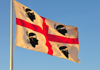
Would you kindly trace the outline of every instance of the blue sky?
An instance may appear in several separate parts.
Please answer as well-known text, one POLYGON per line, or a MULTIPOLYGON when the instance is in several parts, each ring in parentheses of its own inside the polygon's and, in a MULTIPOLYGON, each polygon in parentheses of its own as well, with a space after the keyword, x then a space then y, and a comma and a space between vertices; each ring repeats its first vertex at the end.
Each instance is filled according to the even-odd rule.
MULTIPOLYGON (((100 0, 16 0, 19 2, 30 8, 36 12, 38 14, 44 17, 49 19, 66 25, 70 25, 78 27, 79 35, 79 52, 78 56, 81 62, 80 64, 64 59, 63 59, 45 54, 45 53, 38 52, 25 49, 15 46, 14 55, 14 70, 100 70, 100 44, 99 46, 100 40, 100 18, 100 0)), ((10 61, 10 0, 1 0, 0 3, 0 39, 0 70, 9 70, 10 63, 9 59, 10 61)), ((15 39, 15 16, 13 17, 14 27, 14 41, 15 39)))

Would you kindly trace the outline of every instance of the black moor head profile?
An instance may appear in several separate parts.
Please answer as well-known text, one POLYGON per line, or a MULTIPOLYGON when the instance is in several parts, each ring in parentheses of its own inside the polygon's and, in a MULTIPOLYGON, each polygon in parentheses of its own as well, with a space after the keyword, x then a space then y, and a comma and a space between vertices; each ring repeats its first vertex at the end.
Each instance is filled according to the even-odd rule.
POLYGON ((36 20, 34 12, 30 9, 28 8, 24 8, 23 6, 23 8, 32 22, 34 22, 35 18, 36 20))
POLYGON ((69 55, 68 48, 65 46, 60 46, 59 48, 64 55, 68 58, 69 58, 68 53, 69 55))
POLYGON ((60 33, 64 35, 66 34, 64 33, 67 33, 66 27, 63 25, 58 25, 57 27, 56 25, 56 30, 60 33))
POLYGON ((29 33, 29 35, 27 31, 27 34, 29 38, 29 43, 35 48, 36 45, 38 45, 38 41, 37 37, 35 33, 29 33))

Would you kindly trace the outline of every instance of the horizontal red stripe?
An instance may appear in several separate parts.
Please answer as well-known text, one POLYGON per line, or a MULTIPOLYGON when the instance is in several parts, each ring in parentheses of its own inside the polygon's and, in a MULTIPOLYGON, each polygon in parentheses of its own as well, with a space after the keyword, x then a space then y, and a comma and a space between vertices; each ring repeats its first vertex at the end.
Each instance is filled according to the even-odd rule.
MULTIPOLYGON (((55 35, 47 34, 46 35, 50 41, 58 42, 62 43, 75 44, 79 44, 78 38, 67 38, 55 35)), ((21 26, 26 27, 33 30, 38 32, 44 34, 43 29, 42 31, 41 27, 37 26, 38 25, 30 24, 30 23, 20 19, 16 18, 16 24, 21 26)))
POLYGON ((47 36, 49 40, 50 41, 62 43, 73 44, 79 44, 78 38, 67 38, 55 35, 52 35, 48 34, 47 36))
MULTIPOLYGON (((59 42, 62 43, 75 44, 79 44, 78 38, 67 38, 55 35, 47 34, 46 35, 49 41, 59 42)), ((21 26, 26 27, 33 30, 43 34, 46 33, 40 28, 42 27, 36 26, 38 25, 30 24, 30 23, 20 19, 16 18, 16 24, 21 26)))
POLYGON ((30 29, 34 31, 36 31, 40 33, 43 33, 42 28, 38 26, 25 21, 21 19, 16 18, 16 24, 30 29))

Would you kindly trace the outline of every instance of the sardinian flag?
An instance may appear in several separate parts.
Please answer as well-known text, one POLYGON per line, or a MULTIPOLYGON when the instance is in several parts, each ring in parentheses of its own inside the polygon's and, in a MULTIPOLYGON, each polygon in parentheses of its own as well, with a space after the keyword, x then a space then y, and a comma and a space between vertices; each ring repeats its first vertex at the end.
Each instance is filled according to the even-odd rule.
POLYGON ((36 51, 46 53, 50 55, 55 56, 66 59, 70 60, 74 62, 80 63, 80 60, 78 58, 79 47, 78 34, 78 30, 77 32, 78 28, 77 27, 64 25, 53 21, 45 18, 41 16, 40 16, 32 10, 29 8, 16 1, 14 1, 14 5, 16 20, 16 31, 15 46, 17 46, 27 49, 36 51))

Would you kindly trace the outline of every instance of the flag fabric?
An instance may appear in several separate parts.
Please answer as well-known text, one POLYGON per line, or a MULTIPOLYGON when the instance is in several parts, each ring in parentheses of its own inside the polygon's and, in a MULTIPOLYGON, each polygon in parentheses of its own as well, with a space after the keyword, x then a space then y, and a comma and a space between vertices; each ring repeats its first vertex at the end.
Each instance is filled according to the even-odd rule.
POLYGON ((73 26, 69 26, 59 23, 53 21, 38 15, 38 14, 29 8, 20 3, 16 1, 14 1, 14 5, 16 20, 16 33, 15 42, 15 46, 17 46, 27 49, 36 51, 46 53, 50 55, 55 56, 66 59, 70 60, 74 62, 80 63, 80 60, 78 58, 79 47, 78 34, 78 28, 73 26))

